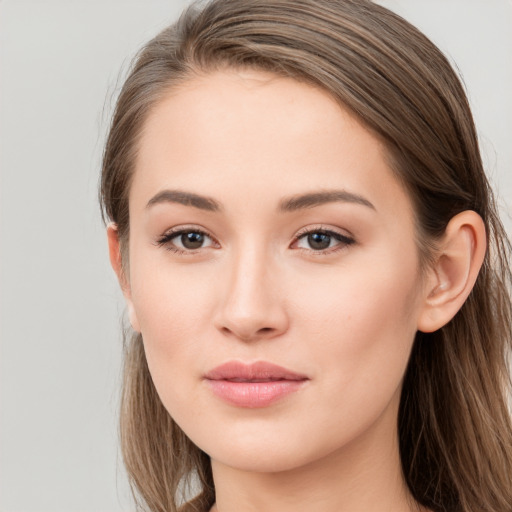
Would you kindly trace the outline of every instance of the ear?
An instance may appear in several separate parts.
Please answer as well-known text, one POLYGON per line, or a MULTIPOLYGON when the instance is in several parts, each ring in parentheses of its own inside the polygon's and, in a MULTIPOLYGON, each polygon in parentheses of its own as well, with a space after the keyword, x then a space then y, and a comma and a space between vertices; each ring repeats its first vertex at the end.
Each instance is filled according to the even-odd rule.
POLYGON ((447 226, 445 233, 441 241, 435 262, 429 271, 426 286, 423 307, 418 320, 418 330, 425 332, 432 332, 442 327, 450 321, 460 309, 472 290, 485 256, 487 243, 485 228, 482 218, 475 212, 469 210, 460 213, 451 219, 447 226))
POLYGON ((131 291, 130 284, 123 267, 117 225, 114 223, 109 223, 107 227, 107 234, 110 260, 112 268, 116 274, 122 291, 126 301, 129 315, 129 319, 132 327, 135 331, 140 332, 139 324, 131 296, 131 291))

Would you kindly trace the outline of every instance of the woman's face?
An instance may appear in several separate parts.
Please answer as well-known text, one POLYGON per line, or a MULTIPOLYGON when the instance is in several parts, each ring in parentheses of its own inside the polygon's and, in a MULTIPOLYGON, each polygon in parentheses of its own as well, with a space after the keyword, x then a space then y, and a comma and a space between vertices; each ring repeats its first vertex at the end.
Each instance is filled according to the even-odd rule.
POLYGON ((385 161, 383 145, 326 93, 303 83, 262 72, 225 70, 202 76, 173 91, 153 109, 145 125, 130 195, 129 288, 127 292, 133 327, 142 333, 150 372, 163 404, 190 439, 217 462, 241 469, 263 471, 292 469, 323 458, 362 449, 386 449, 396 441, 396 418, 401 384, 426 294, 420 276, 411 202, 385 161))

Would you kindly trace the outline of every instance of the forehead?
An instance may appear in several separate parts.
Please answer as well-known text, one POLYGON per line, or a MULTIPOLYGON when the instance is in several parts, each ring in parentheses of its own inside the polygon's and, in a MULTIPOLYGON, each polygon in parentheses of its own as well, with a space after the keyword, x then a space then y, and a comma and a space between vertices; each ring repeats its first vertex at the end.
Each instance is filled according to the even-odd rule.
POLYGON ((141 138, 130 200, 141 203, 165 188, 189 189, 228 201, 232 199, 248 206, 255 195, 260 197, 259 208, 280 196, 298 194, 307 189, 325 189, 340 188, 373 196, 376 204, 388 202, 391 207, 410 207, 405 193, 387 164, 386 150, 381 141, 368 130, 351 114, 340 106, 330 94, 317 87, 266 72, 251 70, 224 70, 192 78, 174 89, 154 107, 145 123, 141 138), (403 194, 402 203, 388 200, 398 193, 403 194))

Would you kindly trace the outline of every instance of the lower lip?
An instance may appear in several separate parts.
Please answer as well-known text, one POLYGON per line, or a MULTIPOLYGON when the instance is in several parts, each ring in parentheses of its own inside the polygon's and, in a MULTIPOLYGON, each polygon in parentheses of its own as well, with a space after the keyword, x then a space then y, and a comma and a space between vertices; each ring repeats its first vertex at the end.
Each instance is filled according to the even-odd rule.
POLYGON ((259 408, 268 406, 278 401, 286 396, 299 390, 307 380, 284 380, 264 382, 236 382, 225 380, 206 380, 215 395, 236 406, 250 408, 259 408))

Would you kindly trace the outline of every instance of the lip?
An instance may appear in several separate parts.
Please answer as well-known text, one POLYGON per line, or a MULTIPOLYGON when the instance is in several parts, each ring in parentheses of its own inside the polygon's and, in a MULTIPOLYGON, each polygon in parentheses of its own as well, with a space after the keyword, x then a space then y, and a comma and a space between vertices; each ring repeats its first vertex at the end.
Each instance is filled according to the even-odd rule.
POLYGON ((249 364, 238 361, 230 361, 219 366, 208 372, 204 377, 207 383, 214 394, 231 404, 239 407, 254 408, 266 407, 282 399, 289 394, 299 391, 309 379, 306 375, 300 374, 269 362, 261 361, 249 364))

